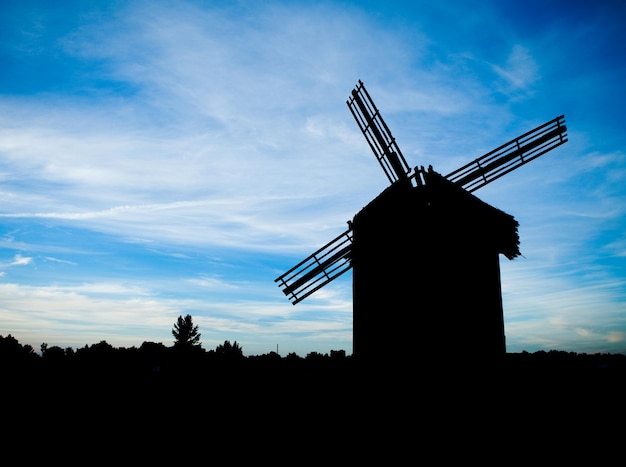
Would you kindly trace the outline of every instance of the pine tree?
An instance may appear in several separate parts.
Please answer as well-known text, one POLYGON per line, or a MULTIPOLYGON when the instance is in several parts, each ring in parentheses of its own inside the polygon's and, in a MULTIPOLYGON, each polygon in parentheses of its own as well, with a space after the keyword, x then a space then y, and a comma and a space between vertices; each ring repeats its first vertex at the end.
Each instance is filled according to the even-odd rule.
POLYGON ((200 340, 201 334, 197 331, 199 330, 198 326, 193 324, 192 316, 188 314, 185 317, 179 316, 172 330, 172 335, 175 337, 174 346, 178 348, 185 348, 200 347, 200 340))

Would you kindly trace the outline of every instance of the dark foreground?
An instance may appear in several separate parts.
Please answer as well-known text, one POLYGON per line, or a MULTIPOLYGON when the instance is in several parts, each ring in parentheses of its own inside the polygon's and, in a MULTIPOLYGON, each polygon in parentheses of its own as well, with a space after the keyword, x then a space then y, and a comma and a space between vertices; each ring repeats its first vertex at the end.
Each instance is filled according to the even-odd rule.
MULTIPOLYGON (((77 457, 77 448, 88 449, 90 462, 100 456, 135 456, 133 463, 171 460, 181 464, 227 453, 229 462, 255 464, 261 460, 291 460, 295 465, 367 460, 382 465, 415 464, 427 453, 438 456, 436 464, 471 460, 498 460, 505 465, 531 456, 541 445, 563 462, 565 456, 594 452, 594 462, 622 444, 626 371, 626 357, 619 355, 576 355, 559 353, 509 354, 500 362, 425 362, 389 361, 374 365, 359 364, 349 357, 293 360, 277 358, 216 361, 200 365, 192 360, 171 361, 166 365, 123 366, 100 361, 100 365, 16 368, 3 372, 4 425, 12 428, 4 446, 15 447, 11 441, 29 439, 36 445, 47 444, 46 461, 59 456, 77 457), (179 450, 185 459, 168 458, 179 450), (506 445, 514 450, 495 454, 506 445)), ((40 457, 42 450, 32 452, 40 457)))
POLYGON ((366 363, 356 361, 349 356, 308 358, 281 358, 274 354, 261 357, 221 359, 181 355, 158 362, 147 360, 97 359, 80 361, 38 362, 34 365, 4 365, 3 389, 23 408, 36 407, 44 412, 49 409, 70 415, 87 416, 90 411, 121 411, 118 415, 130 414, 137 409, 158 412, 163 406, 163 418, 186 404, 194 411, 221 409, 227 406, 237 410, 242 407, 255 411, 270 406, 273 412, 290 411, 290 406, 369 410, 393 406, 426 408, 430 401, 442 407, 472 405, 466 398, 489 405, 499 404, 510 409, 528 402, 545 403, 551 401, 556 405, 577 399, 577 404, 597 407, 607 404, 620 404, 626 389, 626 356, 605 354, 586 355, 561 352, 507 354, 502 360, 485 362, 466 358, 462 361, 451 359, 400 359, 366 363))

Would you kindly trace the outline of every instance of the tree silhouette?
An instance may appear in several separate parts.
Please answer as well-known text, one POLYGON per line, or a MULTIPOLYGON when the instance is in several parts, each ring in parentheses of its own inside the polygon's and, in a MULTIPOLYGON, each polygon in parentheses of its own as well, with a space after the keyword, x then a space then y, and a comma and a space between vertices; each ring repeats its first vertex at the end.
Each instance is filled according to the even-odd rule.
POLYGON ((201 335, 198 331, 198 326, 193 324, 192 316, 188 314, 185 317, 179 316, 172 330, 172 334, 175 338, 174 347, 179 348, 185 348, 200 347, 200 339, 201 335))
POLYGON ((223 345, 217 345, 215 352, 218 357, 226 358, 231 359, 236 359, 243 358, 243 352, 241 346, 235 341, 232 345, 229 340, 226 340, 223 345))

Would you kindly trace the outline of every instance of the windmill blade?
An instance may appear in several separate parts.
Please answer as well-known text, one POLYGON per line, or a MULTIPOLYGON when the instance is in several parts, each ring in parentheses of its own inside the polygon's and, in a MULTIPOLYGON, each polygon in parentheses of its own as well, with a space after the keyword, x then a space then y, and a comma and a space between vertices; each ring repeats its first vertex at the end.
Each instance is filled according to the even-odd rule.
POLYGON ((392 135, 361 81, 359 80, 357 87, 352 90, 352 96, 347 100, 347 104, 350 110, 387 177, 392 184, 399 179, 406 179, 410 169, 392 135))
POLYGON ((450 173, 445 178, 471 192, 475 191, 480 188, 568 141, 566 132, 567 130, 563 114, 514 139, 450 173))
POLYGON ((347 271, 351 268, 352 231, 348 229, 308 257, 274 280, 293 303, 295 305, 311 294, 347 271))

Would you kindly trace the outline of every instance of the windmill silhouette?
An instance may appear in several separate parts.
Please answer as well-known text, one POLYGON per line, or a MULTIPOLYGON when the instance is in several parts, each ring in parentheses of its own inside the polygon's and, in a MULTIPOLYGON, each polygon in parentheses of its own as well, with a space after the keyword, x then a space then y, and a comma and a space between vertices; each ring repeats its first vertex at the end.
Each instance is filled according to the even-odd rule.
POLYGON ((518 223, 513 217, 479 200, 473 192, 566 142, 567 136, 564 115, 559 116, 516 138, 444 176, 434 171, 431 166, 410 168, 360 79, 346 103, 391 184, 348 222, 348 229, 274 280, 294 305, 351 269, 353 273, 353 356, 364 361, 403 355, 457 355, 466 352, 485 357, 500 356, 506 352, 500 277, 499 254, 511 259, 519 255, 518 223))

